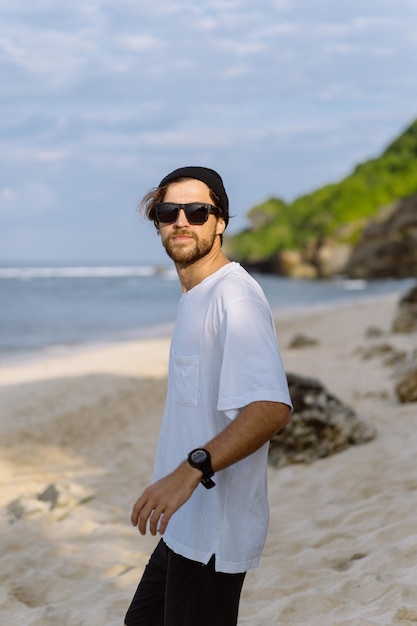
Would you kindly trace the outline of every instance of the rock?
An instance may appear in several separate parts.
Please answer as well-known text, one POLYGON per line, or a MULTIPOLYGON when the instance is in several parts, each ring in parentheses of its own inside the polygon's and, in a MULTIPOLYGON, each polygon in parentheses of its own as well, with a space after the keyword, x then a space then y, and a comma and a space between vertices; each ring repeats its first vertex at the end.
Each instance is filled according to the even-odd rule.
POLYGON ((66 483, 58 487, 52 483, 40 493, 24 493, 18 498, 12 501, 5 507, 5 511, 11 523, 37 515, 48 515, 57 522, 64 520, 79 507, 88 503, 96 497, 89 493, 81 486, 74 483, 66 483))
POLYGON ((371 326, 366 329, 365 333, 365 337, 369 339, 378 338, 383 336, 384 334, 384 330, 379 327, 375 326, 371 326))
POLYGON ((302 257, 300 252, 295 250, 282 250, 278 256, 280 268, 285 275, 293 271, 294 268, 298 266, 303 262, 302 257))
POLYGON ((289 343, 288 346, 289 349, 294 349, 308 347, 316 345, 319 343, 317 339, 309 337, 305 335, 301 334, 296 334, 289 343))
POLYGON ((29 494, 26 494, 12 501, 5 507, 6 513, 11 524, 17 521, 46 511, 47 509, 47 503, 43 502, 29 494))
POLYGON ((376 357, 383 357, 383 364, 389 366, 404 362, 406 358, 406 352, 402 350, 397 349, 388 343, 382 343, 380 344, 374 344, 370 346, 362 347, 358 348, 355 353, 365 360, 376 357))
POLYGON ((382 400, 386 400, 389 399, 390 395, 388 391, 385 389, 381 389, 383 390, 370 390, 363 393, 362 396, 364 398, 370 398, 382 400))
POLYGON ((38 500, 49 503, 50 505, 50 510, 54 509, 57 503, 59 496, 60 492, 59 492, 54 484, 50 484, 44 491, 37 496, 38 500))
POLYGON ((20 498, 7 503, 9 504, 6 507, 6 511, 9 516, 11 520, 17 520, 22 518, 26 514, 26 510, 20 498))
POLYGON ((288 277, 296 279, 314 279, 318 277, 317 271, 315 267, 307 263, 301 263, 299 266, 294 267, 292 271, 288 273, 288 277))
POLYGON ((245 268, 250 272, 270 273, 282 276, 287 276, 292 278, 309 279, 313 279, 317 278, 317 269, 311 264, 304 261, 301 252, 294 250, 283 250, 264 259, 241 259, 239 260, 245 268))
POLYGON ((397 314, 392 324, 392 332, 401 333, 409 333, 417 331, 417 285, 406 294, 399 301, 397 309, 397 314))
POLYGON ((395 390, 397 397, 400 403, 404 403, 417 402, 417 368, 413 370, 408 372, 396 385, 395 390))
POLYGON ((293 278, 303 278, 312 279, 317 278, 317 269, 310 263, 304 261, 301 252, 292 250, 284 250, 278 253, 276 270, 279 274, 293 278))
POLYGON ((352 278, 381 278, 392 277, 399 278, 417 276, 417 194, 393 203, 390 207, 382 211, 376 219, 369 222, 362 234, 362 238, 355 247, 345 269, 346 274, 352 278))
POLYGON ((341 274, 344 270, 348 262, 352 252, 352 247, 346 244, 339 243, 329 238, 324 238, 323 240, 319 240, 312 260, 314 266, 317 267, 318 275, 323 278, 341 274))
POLYGON ((413 371, 417 368, 417 348, 407 351, 403 351, 402 356, 399 350, 397 359, 392 358, 390 362, 384 364, 386 364, 394 366, 393 371, 393 375, 394 379, 398 382, 402 380, 406 377, 413 371))
MULTIPOLYGON (((355 350, 355 354, 359 356, 363 359, 370 359, 376 357, 380 357, 384 366, 392 367, 392 377, 398 381, 396 393, 399 400, 405 402, 415 400, 400 400, 403 398, 412 397, 413 393, 410 389, 410 384, 413 388, 413 372, 417 371, 417 348, 407 351, 394 347, 386 342, 379 344, 374 344, 370 346, 360 347, 355 350)), ((388 397, 387 392, 372 392, 373 397, 388 397)), ((370 397, 369 393, 365 396, 370 397)))
POLYGON ((289 424, 270 440, 269 461, 273 466, 280 467, 293 463, 308 463, 320 458, 325 457, 343 450, 351 445, 364 443, 373 439, 376 435, 376 430, 373 424, 366 418, 357 414, 353 409, 328 392, 324 386, 317 380, 303 377, 295 374, 288 374, 287 378, 294 407, 292 418, 289 424))

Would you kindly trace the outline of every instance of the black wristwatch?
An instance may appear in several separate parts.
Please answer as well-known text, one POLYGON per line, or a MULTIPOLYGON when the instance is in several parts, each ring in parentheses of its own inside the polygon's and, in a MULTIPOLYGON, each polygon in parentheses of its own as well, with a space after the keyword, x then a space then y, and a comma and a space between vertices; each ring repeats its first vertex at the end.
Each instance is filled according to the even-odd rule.
POLYGON ((207 489, 209 489, 215 486, 214 481, 210 479, 214 474, 211 464, 211 460, 210 453, 206 449, 202 448, 198 448, 191 451, 188 456, 188 461, 191 466, 200 470, 203 474, 201 481, 202 485, 207 489))

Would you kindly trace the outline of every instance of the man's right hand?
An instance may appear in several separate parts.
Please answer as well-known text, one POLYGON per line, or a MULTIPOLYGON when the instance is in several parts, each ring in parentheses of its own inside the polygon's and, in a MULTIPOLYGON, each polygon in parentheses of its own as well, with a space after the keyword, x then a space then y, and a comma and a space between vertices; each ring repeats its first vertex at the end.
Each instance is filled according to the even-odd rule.
POLYGON ((146 534, 147 524, 149 520, 149 530, 152 535, 159 533, 163 535, 172 516, 191 496, 194 491, 201 481, 202 474, 200 470, 194 468, 185 460, 178 468, 168 475, 148 487, 134 504, 131 516, 131 521, 133 526, 138 526, 138 530, 142 535, 146 534))

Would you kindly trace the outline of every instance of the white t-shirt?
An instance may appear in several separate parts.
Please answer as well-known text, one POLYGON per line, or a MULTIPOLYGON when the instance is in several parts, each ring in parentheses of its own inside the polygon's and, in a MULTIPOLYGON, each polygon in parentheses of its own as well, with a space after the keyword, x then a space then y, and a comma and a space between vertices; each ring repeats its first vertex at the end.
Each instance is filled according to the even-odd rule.
MULTIPOLYGON (((287 383, 276 341, 275 328, 270 308, 260 286, 238 263, 229 263, 181 296, 177 318, 171 342, 167 398, 155 461, 154 480, 158 480, 172 471, 184 460, 192 449, 202 447, 224 429, 243 407, 254 401, 273 401, 291 405, 287 383)), ((243 572, 258 565, 266 536, 269 518, 267 495, 267 459, 269 443, 265 443, 259 450, 237 463, 219 472, 213 478, 217 486, 209 490, 200 484, 191 497, 172 517, 164 534, 164 541, 174 552, 192 560, 206 564, 214 553, 216 571, 231 573, 243 572)))

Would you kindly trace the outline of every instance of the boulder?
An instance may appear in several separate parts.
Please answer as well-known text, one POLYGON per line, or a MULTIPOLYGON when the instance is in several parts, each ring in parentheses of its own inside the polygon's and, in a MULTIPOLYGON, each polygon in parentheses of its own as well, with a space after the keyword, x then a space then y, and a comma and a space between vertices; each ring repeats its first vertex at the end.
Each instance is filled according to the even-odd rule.
POLYGON ((329 238, 320 238, 310 241, 304 249, 300 251, 294 250, 282 250, 276 255, 275 272, 293 278, 300 278, 309 279, 329 277, 341 273, 344 269, 351 253, 351 247, 345 244, 339 243, 329 238))
POLYGON ((350 257, 352 250, 350 245, 333 242, 329 242, 318 250, 316 262, 320 277, 330 277, 342 273, 350 257))
POLYGON ((397 397, 400 403, 404 403, 417 402, 417 368, 413 370, 408 372, 396 385, 395 390, 397 397))
POLYGON ((309 279, 313 279, 317 277, 317 269, 312 264, 305 261, 300 251, 290 250, 283 250, 277 255, 276 272, 279 274, 293 278, 309 279))
MULTIPOLYGON (((283 250, 263 259, 239 259, 243 266, 250 272, 270 273, 282 276, 287 276, 291 278, 306 279, 313 279, 317 278, 317 269, 312 265, 304 261, 301 252, 294 250, 283 250)), ((229 254, 233 259, 233 254, 229 254)))
POLYGON ((314 346, 319 343, 317 339, 305 335, 303 334, 299 333, 295 335, 290 341, 288 345, 288 349, 296 349, 314 346))
POLYGON ((417 331, 417 285, 401 298, 398 304, 396 317, 394 319, 392 325, 392 332, 401 333, 409 333, 417 331))
POLYGON ((311 243, 304 249, 303 254, 304 260, 311 263, 316 269, 319 277, 324 278, 329 277, 343 273, 352 252, 352 246, 342 243, 328 237, 320 237, 311 243))
POLYGON ((417 194, 396 202, 381 212, 377 218, 369 222, 368 226, 363 231, 361 241, 355 246, 344 271, 349 277, 366 279, 391 277, 398 278, 417 276, 417 194))
POLYGON ((324 386, 318 380, 304 377, 294 374, 288 374, 287 377, 294 410, 290 423, 270 440, 269 459, 270 464, 276 467, 280 467, 293 463, 309 463, 317 459, 325 457, 343 450, 352 445, 368 442, 376 436, 376 429, 370 420, 358 414, 350 407, 328 392, 324 386))

